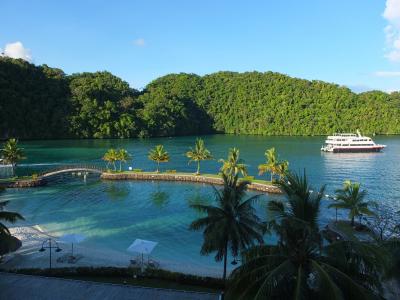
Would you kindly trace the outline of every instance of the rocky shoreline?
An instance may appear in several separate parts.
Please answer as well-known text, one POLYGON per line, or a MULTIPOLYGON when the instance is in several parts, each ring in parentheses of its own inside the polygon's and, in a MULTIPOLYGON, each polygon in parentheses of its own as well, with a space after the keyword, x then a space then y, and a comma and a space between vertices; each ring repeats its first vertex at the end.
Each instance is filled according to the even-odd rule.
POLYGON ((44 179, 40 178, 35 178, 37 179, 24 179, 12 181, 11 180, 9 181, 0 182, 0 187, 9 188, 26 188, 42 186, 46 184, 46 182, 44 179))
MULTIPOLYGON (((222 185, 223 181, 222 178, 191 174, 173 173, 158 173, 136 172, 113 173, 107 172, 103 172, 100 177, 103 180, 139 180, 152 181, 156 180, 163 181, 172 181, 185 182, 202 183, 214 185, 222 185)), ((0 182, 0 187, 9 188, 27 188, 43 186, 46 184, 46 179, 39 177, 34 179, 23 179, 12 181, 8 181, 0 182)), ((267 193, 278 194, 282 194, 282 191, 276 186, 268 184, 254 182, 248 185, 248 189, 267 193)))
MULTIPOLYGON (((223 183, 222 178, 216 178, 205 176, 200 175, 165 173, 146 173, 142 172, 122 173, 110 173, 106 172, 101 174, 101 179, 106 180, 146 180, 175 181, 186 182, 203 183, 217 185, 222 185, 223 183)), ((273 185, 264 184, 260 183, 252 183, 248 185, 248 189, 269 193, 277 194, 281 194, 282 192, 279 188, 273 185)))

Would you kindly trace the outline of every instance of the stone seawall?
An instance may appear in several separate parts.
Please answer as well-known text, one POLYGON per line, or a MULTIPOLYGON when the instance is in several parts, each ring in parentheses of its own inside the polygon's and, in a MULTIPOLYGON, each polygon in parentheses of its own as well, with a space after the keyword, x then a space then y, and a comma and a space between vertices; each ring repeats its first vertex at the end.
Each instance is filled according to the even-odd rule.
POLYGON ((44 180, 40 178, 36 179, 29 179, 12 181, 4 182, 0 182, 0 186, 2 187, 9 188, 25 188, 42 186, 46 184, 45 180, 44 180))
MULTIPOLYGON (((108 180, 145 180, 176 181, 186 182, 203 183, 215 185, 222 185, 223 183, 222 178, 216 178, 198 175, 174 174, 173 173, 169 174, 141 173, 102 173, 101 179, 108 180)), ((259 191, 268 193, 281 194, 282 192, 278 187, 271 185, 259 183, 252 183, 248 185, 248 189, 259 191)))

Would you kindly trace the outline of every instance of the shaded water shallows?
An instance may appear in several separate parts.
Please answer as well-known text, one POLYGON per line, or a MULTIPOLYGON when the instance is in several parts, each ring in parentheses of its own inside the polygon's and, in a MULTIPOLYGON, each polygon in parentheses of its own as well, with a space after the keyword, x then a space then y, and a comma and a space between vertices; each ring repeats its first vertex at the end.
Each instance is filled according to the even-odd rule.
MULTIPOLYGON (((85 183, 77 178, 53 183, 46 187, 26 190, 9 190, 0 198, 12 200, 8 208, 20 211, 31 224, 40 224, 48 230, 58 232, 81 232, 90 237, 85 243, 92 245, 124 251, 135 238, 149 239, 161 242, 153 254, 160 259, 195 265, 215 267, 212 257, 200 257, 199 252, 202 239, 201 233, 189 232, 188 225, 198 214, 187 207, 191 201, 211 201, 213 194, 211 187, 197 184, 162 182, 101 182, 96 179, 90 179, 85 183)), ((257 175, 257 166, 264 161, 264 152, 266 148, 275 147, 281 158, 289 160, 291 169, 300 170, 306 169, 311 183, 316 188, 323 184, 327 184, 327 193, 331 194, 346 179, 361 181, 363 185, 369 192, 368 198, 379 201, 384 201, 396 209, 400 208, 400 170, 397 165, 400 157, 400 137, 375 137, 376 142, 389 145, 383 153, 343 154, 321 153, 319 149, 324 140, 324 137, 274 137, 214 135, 204 137, 206 144, 216 159, 225 158, 230 147, 238 147, 249 168, 250 174, 257 175)), ((143 140, 97 140, 35 141, 22 143, 28 159, 21 164, 20 173, 38 172, 61 164, 82 163, 101 163, 100 157, 109 147, 124 147, 135 157, 129 165, 146 170, 153 170, 156 165, 147 159, 148 150, 158 144, 163 144, 171 157, 171 162, 163 165, 163 169, 173 169, 185 171, 194 171, 197 166, 188 164, 184 154, 194 142, 195 137, 180 137, 143 140)), ((215 161, 206 161, 201 166, 201 171, 215 173, 220 165, 215 161)), ((323 209, 321 222, 325 223, 334 216, 334 211, 323 209)), ((273 196, 265 196, 258 208, 260 215, 265 214, 265 203, 273 196)))
MULTIPOLYGON (((213 202, 214 191, 210 185, 167 182, 133 181, 101 182, 95 178, 90 178, 85 182, 77 177, 65 178, 65 182, 54 182, 46 187, 27 189, 13 189, 0 197, 4 200, 11 200, 8 209, 20 212, 30 225, 38 224, 52 235, 58 236, 65 233, 79 233, 88 237, 81 245, 96 249, 111 250, 127 254, 126 250, 135 238, 145 239, 159 242, 153 253, 154 257, 164 262, 189 266, 192 270, 197 267, 202 272, 207 272, 207 268, 214 269, 218 266, 213 260, 213 256, 208 257, 200 256, 199 252, 202 241, 202 233, 188 230, 190 223, 201 215, 188 206, 193 203, 213 202)), ((261 217, 265 218, 265 207, 268 197, 264 195, 257 205, 257 209, 261 217)), ((255 194, 250 191, 249 196, 255 194)))

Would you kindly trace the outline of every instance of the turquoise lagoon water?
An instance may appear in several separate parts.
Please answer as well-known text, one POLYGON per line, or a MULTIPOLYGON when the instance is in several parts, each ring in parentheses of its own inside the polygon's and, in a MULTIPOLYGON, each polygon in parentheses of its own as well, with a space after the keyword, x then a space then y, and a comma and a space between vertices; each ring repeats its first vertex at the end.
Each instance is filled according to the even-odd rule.
MULTIPOLYGON (((213 268, 217 266, 212 256, 204 257, 199 254, 202 241, 202 233, 189 231, 188 227, 192 220, 200 215, 188 207, 190 203, 201 201, 213 201, 213 189, 208 185, 168 182, 141 182, 135 181, 103 182, 94 176, 84 181, 80 178, 66 176, 58 178, 47 186, 33 189, 10 189, 0 197, 3 200, 12 200, 7 209, 18 211, 23 214, 29 224, 38 224, 50 232, 64 233, 79 232, 87 236, 86 245, 127 253, 126 249, 136 237, 160 242, 153 254, 157 259, 206 268, 213 268)), ((376 137, 375 141, 389 146, 383 153, 357 154, 343 154, 321 153, 319 148, 324 141, 324 137, 276 137, 213 135, 204 137, 207 146, 217 159, 226 157, 228 148, 235 146, 240 148, 241 155, 248 165, 250 174, 257 175, 257 165, 263 162, 265 148, 275 147, 282 158, 289 160, 291 169, 301 171, 306 170, 311 183, 316 188, 323 184, 327 184, 327 194, 331 194, 346 179, 359 180, 369 192, 368 199, 384 202, 395 209, 400 209, 400 137, 376 137)), ((153 170, 156 166, 146 158, 148 150, 158 144, 163 144, 171 156, 171 161, 162 168, 186 171, 194 171, 197 166, 188 164, 184 154, 194 142, 195 137, 180 137, 142 140, 138 139, 126 140, 88 140, 32 141, 21 143, 25 150, 28 159, 22 163, 18 171, 21 175, 53 168, 63 164, 82 163, 102 163, 100 157, 110 147, 125 147, 135 158, 128 165, 146 170, 153 170)), ((260 216, 265 216, 265 205, 270 199, 282 197, 274 195, 263 195, 257 207, 260 216)), ((201 167, 203 172, 216 173, 220 164, 215 160, 203 163, 201 167)), ((323 209, 322 213, 321 224, 325 224, 334 217, 334 211, 323 209)))
MULTIPOLYGON (((190 203, 212 202, 214 190, 209 185, 163 182, 131 181, 109 182, 101 182, 95 178, 87 179, 86 184, 78 178, 64 178, 65 182, 54 183, 44 188, 12 190, 2 197, 11 201, 8 209, 20 212, 30 225, 38 224, 49 233, 56 236, 66 233, 79 233, 88 237, 80 245, 94 249, 111 250, 115 253, 128 254, 126 250, 133 241, 138 238, 155 241, 159 243, 152 254, 153 258, 172 265, 182 265, 177 269, 183 271, 188 270, 186 266, 203 274, 215 274, 216 266, 212 256, 204 257, 199 254, 202 238, 202 233, 188 230, 189 224, 201 214, 189 208, 190 203)), ((260 216, 265 216, 265 206, 268 196, 262 196, 257 206, 260 216)))

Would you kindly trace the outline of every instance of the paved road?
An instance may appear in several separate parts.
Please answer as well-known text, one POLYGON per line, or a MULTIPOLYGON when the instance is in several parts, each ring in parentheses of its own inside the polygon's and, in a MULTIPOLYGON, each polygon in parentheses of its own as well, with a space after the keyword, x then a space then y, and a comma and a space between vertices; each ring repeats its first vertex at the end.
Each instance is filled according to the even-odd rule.
POLYGON ((73 300, 78 299, 87 300, 110 299, 122 300, 126 299, 133 300, 144 300, 148 299, 163 300, 216 300, 219 298, 216 294, 188 292, 173 290, 137 287, 112 284, 90 282, 75 280, 64 279, 34 276, 4 273, 0 273, 0 300, 11 300, 73 300))

